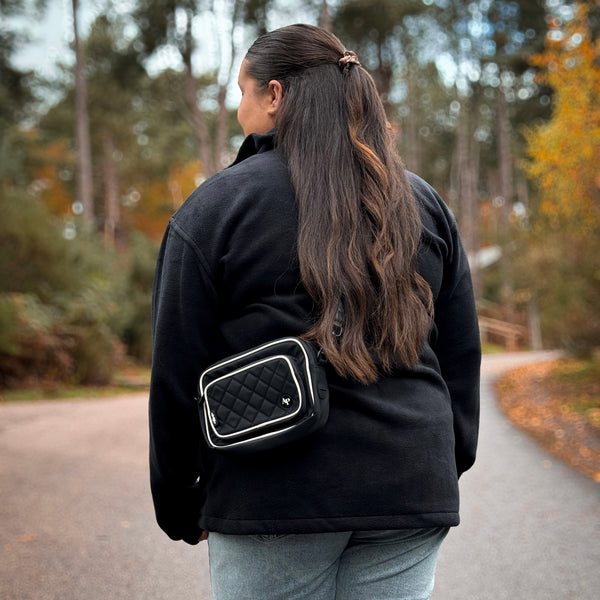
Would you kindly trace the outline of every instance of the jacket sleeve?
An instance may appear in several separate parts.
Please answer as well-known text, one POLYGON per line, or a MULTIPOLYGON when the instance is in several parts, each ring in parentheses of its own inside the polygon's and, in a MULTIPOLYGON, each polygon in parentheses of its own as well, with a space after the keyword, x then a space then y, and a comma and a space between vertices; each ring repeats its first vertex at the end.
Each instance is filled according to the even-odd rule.
POLYGON ((435 302, 435 322, 437 337, 434 347, 441 369, 442 374, 451 395, 454 424, 456 465, 459 476, 473 465, 476 453, 479 427, 480 375, 481 349, 478 323, 470 271, 466 254, 461 241, 455 219, 445 207, 448 251, 446 258, 441 290, 435 302))
POLYGON ((215 337, 218 305, 217 296, 198 248, 172 220, 165 234, 159 255, 155 275, 152 310, 153 355, 149 407, 150 447, 150 477, 152 494, 158 525, 173 539, 197 544, 201 532, 197 524, 202 494, 200 463, 201 432, 197 404, 195 399, 199 374, 209 364, 215 337))

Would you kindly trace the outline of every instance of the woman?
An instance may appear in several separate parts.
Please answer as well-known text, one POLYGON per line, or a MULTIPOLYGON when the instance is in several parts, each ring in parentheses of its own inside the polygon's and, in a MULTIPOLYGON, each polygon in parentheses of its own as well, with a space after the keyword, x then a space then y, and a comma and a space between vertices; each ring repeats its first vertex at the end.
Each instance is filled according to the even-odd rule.
POLYGON ((458 477, 474 463, 478 426, 479 337, 469 270, 454 218, 433 189, 416 176, 405 172, 395 150, 382 106, 371 78, 334 35, 313 26, 293 25, 260 36, 248 52, 238 76, 242 97, 237 116, 247 137, 233 166, 202 183, 170 221, 158 260, 153 303, 154 354, 150 403, 151 485, 158 523, 170 537, 194 544, 208 535, 214 599, 425 599, 431 594, 437 551, 450 526, 458 525, 458 477), (329 363, 330 415, 324 428, 302 440, 266 452, 235 457, 208 449, 202 440, 195 396, 200 371, 219 359, 267 341, 289 335, 301 335, 323 349, 329 363), (339 341, 331 331, 339 303, 344 306, 344 331, 339 341))

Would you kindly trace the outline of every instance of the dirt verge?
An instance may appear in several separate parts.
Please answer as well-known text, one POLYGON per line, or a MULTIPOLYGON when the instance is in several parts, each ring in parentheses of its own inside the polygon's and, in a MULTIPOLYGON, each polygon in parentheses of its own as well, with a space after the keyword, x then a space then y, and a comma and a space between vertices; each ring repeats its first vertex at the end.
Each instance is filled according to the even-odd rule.
POLYGON ((557 372, 564 371, 565 361, 559 360, 524 366, 511 370, 496 381, 495 390, 499 405, 508 417, 517 427, 531 435, 548 451, 596 482, 600 483, 600 415, 597 407, 600 390, 600 382, 591 380, 579 384, 557 379, 557 372))

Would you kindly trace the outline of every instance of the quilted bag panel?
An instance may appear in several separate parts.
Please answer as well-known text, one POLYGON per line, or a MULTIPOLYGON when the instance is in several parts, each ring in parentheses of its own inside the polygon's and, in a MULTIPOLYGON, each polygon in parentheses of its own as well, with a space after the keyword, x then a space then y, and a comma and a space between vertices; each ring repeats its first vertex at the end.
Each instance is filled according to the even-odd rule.
POLYGON ((284 356, 275 356, 251 364, 219 378, 209 384, 206 389, 205 396, 211 422, 211 427, 216 437, 227 438, 242 435, 253 429, 263 428, 272 424, 292 419, 301 411, 306 400, 292 362, 284 356))
POLYGON ((213 449, 245 453, 266 450, 301 438, 321 428, 328 418, 329 408, 328 400, 329 394, 324 367, 315 348, 298 338, 281 338, 219 361, 204 371, 199 380, 198 400, 203 434, 208 446, 213 449))

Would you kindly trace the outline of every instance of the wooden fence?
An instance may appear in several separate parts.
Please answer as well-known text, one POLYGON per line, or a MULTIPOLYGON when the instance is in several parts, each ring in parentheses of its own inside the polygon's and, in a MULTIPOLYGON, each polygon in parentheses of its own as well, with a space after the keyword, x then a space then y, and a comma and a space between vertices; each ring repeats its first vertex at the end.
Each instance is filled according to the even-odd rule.
POLYGON ((479 322, 480 332, 482 343, 495 343, 501 345, 508 351, 515 351, 523 348, 526 343, 528 335, 527 327, 499 320, 486 317, 480 317, 479 322))

